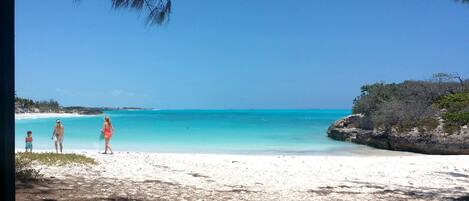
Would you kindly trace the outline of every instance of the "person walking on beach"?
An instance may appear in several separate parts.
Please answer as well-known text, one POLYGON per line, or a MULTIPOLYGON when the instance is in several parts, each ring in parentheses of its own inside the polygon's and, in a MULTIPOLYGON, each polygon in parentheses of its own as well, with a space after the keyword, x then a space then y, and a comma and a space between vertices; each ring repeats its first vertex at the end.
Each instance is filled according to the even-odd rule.
POLYGON ((111 139, 112 135, 114 131, 114 130, 111 123, 110 119, 107 115, 104 120, 104 122, 103 127, 101 131, 103 136, 104 136, 105 144, 105 148, 104 155, 105 153, 106 155, 109 148, 110 154, 113 154, 111 147, 109 143, 111 139))
POLYGON ((63 147, 63 143, 64 127, 61 123, 60 119, 57 119, 56 122, 56 124, 53 131, 51 139, 54 140, 56 152, 57 154, 59 151, 58 147, 59 148, 60 146, 60 153, 62 153, 63 147))

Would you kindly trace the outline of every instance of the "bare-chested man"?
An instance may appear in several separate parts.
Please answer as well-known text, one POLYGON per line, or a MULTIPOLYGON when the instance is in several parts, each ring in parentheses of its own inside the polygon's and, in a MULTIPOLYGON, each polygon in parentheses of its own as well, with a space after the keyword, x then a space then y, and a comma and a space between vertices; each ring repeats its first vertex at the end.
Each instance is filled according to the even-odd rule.
POLYGON ((56 153, 58 153, 59 147, 60 145, 60 153, 62 153, 63 146, 63 142, 64 128, 62 124, 61 123, 60 119, 57 119, 56 122, 56 124, 53 131, 51 139, 54 140, 55 144, 56 153))

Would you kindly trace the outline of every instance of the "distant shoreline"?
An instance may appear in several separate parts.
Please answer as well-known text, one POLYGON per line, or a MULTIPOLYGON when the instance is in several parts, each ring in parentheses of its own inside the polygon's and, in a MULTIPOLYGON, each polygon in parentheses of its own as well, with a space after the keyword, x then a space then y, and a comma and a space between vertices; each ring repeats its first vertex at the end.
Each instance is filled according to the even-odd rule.
POLYGON ((15 120, 32 119, 52 118, 62 118, 81 117, 91 116, 95 116, 97 115, 92 115, 73 113, 15 113, 15 120))
MULTIPOLYGON (((104 114, 105 111, 137 111, 146 110, 148 109, 140 108, 102 108, 101 113, 92 113, 86 114, 88 113, 74 112, 29 112, 15 113, 15 120, 30 119, 55 118, 62 118, 81 117, 96 116, 104 114)), ((151 110, 153 109, 149 109, 147 110, 151 110)))

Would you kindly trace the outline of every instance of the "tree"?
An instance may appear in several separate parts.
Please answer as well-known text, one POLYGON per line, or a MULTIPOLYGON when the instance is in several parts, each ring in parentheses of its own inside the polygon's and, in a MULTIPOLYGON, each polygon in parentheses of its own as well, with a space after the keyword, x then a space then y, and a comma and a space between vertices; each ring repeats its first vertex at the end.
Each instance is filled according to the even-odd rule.
POLYGON ((112 7, 115 9, 134 9, 142 11, 147 11, 148 15, 146 21, 146 25, 162 25, 169 21, 169 16, 171 12, 171 0, 112 0, 112 7))
POLYGON ((379 83, 363 86, 361 95, 354 100, 353 113, 363 114, 369 122, 365 122, 366 125, 372 125, 372 127, 387 130, 394 128, 404 132, 416 128, 423 131, 428 130, 432 130, 438 126, 438 116, 442 116, 445 121, 445 130, 449 133, 453 133, 461 126, 469 122, 469 94, 466 90, 469 84, 469 80, 464 80, 459 74, 438 73, 433 76, 431 80, 423 81, 414 80, 388 84, 383 83, 379 83))
MULTIPOLYGON (((440 83, 449 82, 459 82, 460 88, 461 86, 461 91, 464 91, 466 87, 466 83, 465 85, 466 80, 463 79, 462 76, 457 73, 437 73, 433 75, 432 80, 434 82, 440 83)), ((468 1, 469 3, 469 0, 468 1)))
MULTIPOLYGON (((126 9, 144 11, 148 12, 146 23, 148 25, 162 25, 168 22, 172 7, 171 0, 112 0, 112 9, 126 9)), ((82 0, 73 0, 76 2, 80 2, 82 0)))

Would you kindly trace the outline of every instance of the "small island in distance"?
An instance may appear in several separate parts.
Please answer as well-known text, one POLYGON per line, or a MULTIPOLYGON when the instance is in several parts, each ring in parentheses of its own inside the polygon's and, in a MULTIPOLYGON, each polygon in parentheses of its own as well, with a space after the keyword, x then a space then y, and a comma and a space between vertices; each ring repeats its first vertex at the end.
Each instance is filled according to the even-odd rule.
POLYGON ((361 88, 362 94, 354 100, 352 111, 353 114, 337 121, 328 128, 328 136, 332 139, 366 145, 382 149, 401 151, 406 151, 429 154, 469 154, 469 130, 467 125, 469 121, 469 79, 463 79, 457 74, 438 73, 431 80, 419 81, 405 81, 401 83, 393 83, 389 84, 381 83, 366 85, 361 88))
POLYGON ((30 113, 66 113, 84 115, 92 115, 103 114, 104 111, 111 110, 149 110, 153 108, 129 107, 96 107, 74 106, 61 106, 58 101, 52 99, 47 101, 35 101, 31 99, 19 97, 15 97, 15 114, 30 113))

